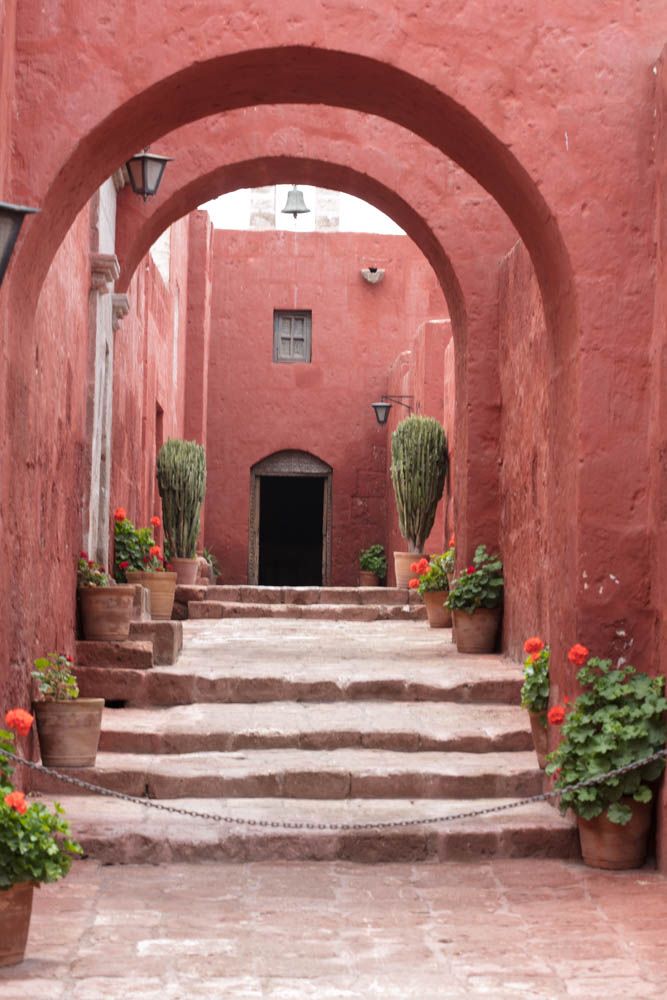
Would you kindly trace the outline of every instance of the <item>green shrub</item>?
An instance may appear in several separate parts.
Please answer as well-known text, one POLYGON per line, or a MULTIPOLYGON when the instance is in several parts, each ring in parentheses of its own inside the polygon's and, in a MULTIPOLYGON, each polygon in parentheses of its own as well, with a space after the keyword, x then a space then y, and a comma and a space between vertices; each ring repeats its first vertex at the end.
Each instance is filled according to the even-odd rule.
POLYGON ((375 544, 361 551, 359 555, 359 559, 360 569, 365 572, 373 573, 380 579, 385 579, 387 571, 387 563, 384 548, 381 544, 375 544))

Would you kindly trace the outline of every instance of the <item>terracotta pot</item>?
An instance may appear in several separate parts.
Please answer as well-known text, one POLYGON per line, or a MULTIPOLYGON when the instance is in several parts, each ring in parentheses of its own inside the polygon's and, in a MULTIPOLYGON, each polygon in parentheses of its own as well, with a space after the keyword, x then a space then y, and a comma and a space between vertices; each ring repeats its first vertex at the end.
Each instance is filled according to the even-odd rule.
POLYGON ((77 767, 94 766, 99 742, 104 698, 81 698, 76 700, 57 702, 37 702, 32 705, 36 720, 42 763, 47 766, 60 767, 77 767))
POLYGON ((150 591, 151 615, 152 620, 170 620, 173 608, 177 578, 177 574, 173 572, 159 572, 131 571, 126 574, 129 582, 139 583, 150 591))
POLYGON ((129 634, 134 592, 133 587, 118 585, 107 587, 82 587, 78 589, 81 623, 84 639, 95 641, 109 641, 127 639, 129 634))
POLYGON ((444 602, 448 596, 448 591, 427 591, 422 595, 424 603, 426 607, 429 625, 432 628, 450 628, 452 624, 452 614, 449 608, 444 606, 444 602))
POLYGON ((195 585, 197 579, 199 567, 199 561, 197 558, 189 559, 177 557, 173 557, 170 561, 176 572, 178 585, 195 585))
POLYGON ((465 653, 491 653, 495 651, 496 640, 502 609, 498 608, 489 609, 483 608, 478 608, 471 614, 465 611, 459 610, 453 610, 453 619, 455 628, 457 651, 465 653))
POLYGON ((34 887, 33 883, 24 882, 16 884, 8 889, 0 890, 0 967, 19 964, 24 958, 30 923, 34 887))
POLYGON ((543 770, 546 766, 546 757, 548 750, 548 736, 546 722, 546 712, 541 713, 529 711, 529 716, 533 742, 539 766, 543 770))
POLYGON ((379 579, 376 574, 366 571, 360 570, 359 577, 359 587, 379 587, 379 579))
POLYGON ((393 552, 396 581, 396 587, 407 589, 409 580, 415 577, 415 573, 410 568, 411 564, 428 557, 422 554, 405 552, 393 552))
POLYGON ((648 835, 650 829, 653 803, 637 803, 631 798, 622 798, 622 803, 632 807, 632 818, 626 825, 613 824, 604 813, 590 821, 577 817, 583 861, 589 866, 604 869, 619 870, 641 867, 646 860, 648 835))

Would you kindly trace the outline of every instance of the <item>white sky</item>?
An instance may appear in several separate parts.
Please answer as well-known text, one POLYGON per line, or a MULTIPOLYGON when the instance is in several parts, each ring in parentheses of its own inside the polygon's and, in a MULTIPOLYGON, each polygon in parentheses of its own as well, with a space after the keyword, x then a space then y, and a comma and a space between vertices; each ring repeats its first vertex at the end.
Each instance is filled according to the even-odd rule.
MULTIPOLYGON (((404 235, 404 231, 397 226, 390 218, 366 202, 345 193, 339 193, 339 222, 338 231, 404 235)), ((207 210, 215 227, 221 229, 249 229, 251 189, 239 189, 200 206, 200 208, 207 210)), ((300 215, 295 219, 290 215, 282 214, 281 210, 284 206, 290 185, 277 185, 275 189, 276 221, 276 228, 281 230, 296 231, 313 231, 315 227, 315 188, 305 185, 299 186, 304 195, 306 205, 312 210, 308 214, 300 215)))

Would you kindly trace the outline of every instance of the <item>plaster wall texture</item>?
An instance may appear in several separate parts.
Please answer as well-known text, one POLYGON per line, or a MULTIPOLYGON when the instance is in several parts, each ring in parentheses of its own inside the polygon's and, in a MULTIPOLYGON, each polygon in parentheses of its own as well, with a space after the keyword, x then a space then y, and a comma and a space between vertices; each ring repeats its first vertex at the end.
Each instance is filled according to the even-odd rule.
MULTIPOLYGON (((542 303, 533 268, 524 246, 519 242, 502 262, 499 279, 499 350, 502 399, 513 403, 503 407, 501 419, 500 528, 508 599, 504 611, 504 643, 514 657, 521 658, 523 641, 530 635, 541 635, 550 642, 549 581, 557 577, 564 585, 571 575, 568 565, 551 563, 547 542, 551 528, 548 509, 548 487, 551 474, 548 458, 549 380, 548 342, 542 303)), ((554 659, 554 681, 559 669, 559 660, 554 659)), ((570 638, 570 645, 579 639, 573 631, 570 638)))
MULTIPOLYGON (((451 322, 439 320, 421 323, 408 348, 394 360, 390 371, 388 394, 398 396, 413 396, 412 400, 406 400, 413 408, 413 412, 433 417, 442 423, 445 410, 444 385, 444 369, 445 351, 451 340, 451 322)), ((391 437, 399 423, 408 416, 408 411, 398 404, 393 404, 386 427, 387 526, 389 562, 390 566, 389 581, 394 585, 393 551, 407 551, 407 545, 399 530, 398 517, 390 475, 391 459, 391 437)), ((449 489, 446 484, 444 497, 439 503, 433 528, 423 550, 430 555, 444 551, 447 530, 446 519, 449 489)))
POLYGON ((433 273, 413 243, 404 237, 343 234, 242 233, 218 230, 214 235, 212 315, 208 399, 208 481, 205 541, 222 563, 223 582, 242 582, 247 576, 250 469, 256 462, 277 451, 295 449, 312 453, 333 467, 332 584, 353 585, 358 579, 358 550, 386 538, 386 431, 377 425, 370 404, 387 391, 387 371, 399 347, 407 343, 437 297, 441 316, 445 308, 433 273), (312 362, 308 364, 273 364, 273 309, 312 309, 312 362), (371 286, 361 278, 360 269, 371 264, 386 268, 384 282, 371 286))
POLYGON ((0 7, 0 136, 2 140, 0 144, 0 200, 11 202, 16 199, 11 198, 11 147, 12 107, 15 85, 15 46, 16 0, 5 0, 0 7))
POLYGON ((186 218, 173 225, 170 237, 170 277, 167 285, 149 254, 136 273, 129 290, 130 311, 115 334, 114 381, 114 414, 111 507, 123 506, 135 523, 146 524, 152 515, 161 511, 155 476, 155 460, 159 445, 168 438, 182 436, 184 423, 188 258, 188 222, 186 218))

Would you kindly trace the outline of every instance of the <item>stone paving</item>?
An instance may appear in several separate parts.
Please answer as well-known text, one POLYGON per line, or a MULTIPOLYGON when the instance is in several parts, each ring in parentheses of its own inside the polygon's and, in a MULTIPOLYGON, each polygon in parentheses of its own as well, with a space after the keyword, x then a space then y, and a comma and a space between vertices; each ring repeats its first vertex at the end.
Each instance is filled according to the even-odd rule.
POLYGON ((103 867, 91 862, 78 862, 68 879, 37 891, 26 960, 21 966, 0 971, 0 1000, 355 1000, 452 1000, 482 998, 497 1000, 604 1000, 652 1000, 664 997, 667 966, 663 931, 667 916, 667 880, 650 869, 624 873, 598 872, 571 861, 497 860, 480 864, 375 865, 296 863, 103 867))

